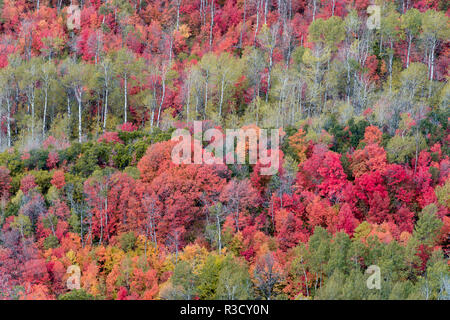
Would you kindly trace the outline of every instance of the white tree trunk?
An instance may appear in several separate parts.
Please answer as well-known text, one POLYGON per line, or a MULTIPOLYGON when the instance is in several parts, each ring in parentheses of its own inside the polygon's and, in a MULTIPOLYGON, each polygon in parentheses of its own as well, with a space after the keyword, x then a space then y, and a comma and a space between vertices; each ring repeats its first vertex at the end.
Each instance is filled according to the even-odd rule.
POLYGON ((78 140, 80 144, 82 140, 82 94, 81 90, 83 89, 78 89, 80 90, 77 95, 77 93, 76 92, 76 96, 78 103, 78 140))
POLYGON ((127 121, 127 76, 125 76, 124 79, 124 123, 128 122, 127 121))
POLYGON ((412 40, 412 36, 409 36, 408 42, 407 57, 406 68, 410 67, 409 66, 410 60, 410 53, 412 40))
POLYGON ((8 97, 6 98, 7 104, 7 138, 8 148, 12 147, 11 146, 11 107, 10 102, 8 97))
POLYGON ((46 87, 44 91, 45 91, 44 102, 44 107, 43 120, 42 133, 42 137, 43 141, 45 139, 45 135, 46 119, 47 108, 48 100, 48 87, 46 87))
POLYGON ((107 88, 105 91, 105 102, 104 119, 103 128, 105 131, 107 121, 108 107, 108 95, 109 91, 107 88))
POLYGON ((224 79, 225 81, 224 77, 222 77, 221 88, 220 102, 219 107, 219 116, 221 116, 222 112, 223 99, 224 91, 224 79))
POLYGON ((157 127, 159 127, 161 113, 163 102, 164 104, 165 94, 165 73, 163 78, 162 85, 162 95, 161 100, 159 106, 158 114, 157 119, 157 127))

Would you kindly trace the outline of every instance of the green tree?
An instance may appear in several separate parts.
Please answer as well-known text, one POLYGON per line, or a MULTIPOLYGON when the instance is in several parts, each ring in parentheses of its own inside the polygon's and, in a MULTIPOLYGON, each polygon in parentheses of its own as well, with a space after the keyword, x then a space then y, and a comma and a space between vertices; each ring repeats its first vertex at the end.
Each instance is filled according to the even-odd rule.
POLYGON ((306 49, 302 58, 303 62, 303 66, 302 68, 307 86, 307 100, 309 104, 308 113, 308 117, 313 113, 317 114, 321 112, 324 103, 323 99, 325 95, 325 86, 324 81, 326 70, 326 65, 329 60, 331 54, 328 49, 319 49, 319 47, 315 47, 314 50, 306 49))
POLYGON ((222 116, 223 106, 224 102, 227 102, 233 92, 233 85, 238 79, 241 74, 242 70, 242 64, 240 59, 234 58, 231 54, 227 53, 223 53, 217 57, 217 61, 214 65, 214 67, 212 70, 213 78, 216 83, 216 87, 220 88, 219 109, 219 120, 222 116))
POLYGON ((432 254, 427 263, 427 267, 424 275, 419 279, 418 286, 420 287, 422 295, 427 300, 434 299, 444 299, 448 298, 449 294, 448 287, 448 282, 450 274, 447 261, 444 257, 442 250, 435 250, 432 254))
POLYGON ((52 234, 45 238, 44 243, 44 247, 46 250, 50 248, 57 248, 59 245, 59 241, 57 237, 52 234))
POLYGON ((171 278, 172 285, 175 287, 176 291, 175 297, 184 299, 189 300, 193 299, 198 293, 197 287, 198 285, 198 275, 195 273, 191 264, 185 261, 179 261, 176 265, 171 278))
POLYGON ((273 55, 276 48, 278 44, 278 34, 280 27, 279 23, 275 23, 268 27, 266 23, 263 26, 258 36, 259 41, 261 44, 263 51, 265 51, 268 60, 267 65, 268 72, 267 73, 267 88, 265 98, 265 102, 268 102, 268 98, 271 86, 271 74, 273 66, 273 55))
POLYGON ((60 295, 58 298, 58 300, 93 300, 97 299, 92 295, 88 293, 83 289, 76 289, 64 294, 60 295))
POLYGON ((108 100, 110 95, 110 91, 111 91, 114 84, 115 73, 115 69, 111 58, 107 56, 100 62, 99 66, 100 70, 99 72, 101 81, 103 85, 104 101, 103 124, 103 130, 105 130, 107 121, 108 111, 108 100))
POLYGON ((423 208, 421 213, 419 214, 419 218, 416 224, 412 235, 419 243, 431 246, 435 244, 439 235, 441 229, 444 223, 437 217, 437 208, 435 204, 430 204, 423 208))
POLYGON ((216 296, 217 299, 234 300, 244 300, 253 298, 253 291, 250 276, 248 272, 248 267, 244 261, 231 255, 227 255, 224 260, 218 278, 216 296))
POLYGON ((399 14, 392 5, 389 5, 384 13, 381 18, 381 30, 382 39, 386 39, 389 46, 386 50, 388 61, 389 83, 389 92, 393 91, 392 90, 392 77, 393 69, 394 47, 394 43, 399 40, 402 36, 400 26, 400 16, 399 14))
POLYGON ((50 91, 53 87, 57 86, 57 82, 56 77, 57 76, 55 64, 50 61, 42 63, 40 67, 40 74, 41 90, 44 96, 44 102, 42 120, 42 140, 45 140, 47 121, 46 123, 47 118, 48 108, 49 97, 50 91))
POLYGON ((27 99, 27 109, 31 114, 31 139, 34 143, 35 139, 35 121, 37 93, 38 89, 39 71, 39 58, 34 57, 28 61, 23 63, 20 67, 19 71, 20 77, 19 84, 20 88, 24 91, 27 99))
POLYGON ((198 284, 197 288, 198 292, 198 295, 201 300, 209 300, 215 298, 218 285, 219 276, 222 266, 222 258, 217 255, 213 254, 208 256, 205 262, 200 271, 198 278, 198 284))
POLYGON ((435 191, 436 196, 440 205, 446 207, 450 207, 450 180, 448 179, 447 179, 444 185, 436 186, 435 191))
POLYGON ((353 269, 345 279, 345 282, 342 289, 342 299, 349 300, 358 300, 367 299, 370 291, 375 291, 367 289, 367 280, 368 276, 357 270, 353 269))
MULTIPOLYGON (((319 55, 323 50, 326 63, 325 73, 320 77, 320 60, 316 60, 314 83, 313 88, 317 88, 317 81, 321 81, 317 77, 319 76, 323 81, 323 99, 323 104, 325 104, 327 100, 327 96, 330 90, 330 85, 332 84, 333 74, 330 74, 330 63, 332 55, 337 49, 339 44, 345 39, 345 28, 344 21, 339 17, 333 16, 325 20, 320 18, 311 23, 308 30, 308 39, 315 43, 314 54, 317 59, 319 55)), ((308 59, 308 56, 304 57, 308 59)))
POLYGON ((401 90, 400 89, 401 99, 405 105, 404 110, 410 110, 413 106, 417 97, 421 98, 424 94, 424 90, 426 86, 427 78, 427 68, 424 64, 417 62, 410 64, 408 68, 402 71, 400 74, 401 90))
POLYGON ((350 249, 351 243, 350 239, 347 233, 343 232, 338 232, 333 238, 333 240, 330 245, 330 255, 326 269, 326 273, 330 276, 332 274, 337 270, 346 274, 350 271, 350 260, 347 258, 349 249, 350 249))
POLYGON ((387 244, 383 245, 382 253, 377 262, 377 264, 382 271, 382 276, 385 280, 390 281, 393 283, 401 281, 405 279, 406 272, 406 267, 404 255, 404 247, 400 245, 397 241, 392 241, 387 244))
POLYGON ((310 24, 308 31, 309 40, 317 44, 328 47, 332 52, 336 50, 339 43, 345 39, 345 29, 344 22, 341 18, 336 16, 333 16, 325 20, 321 18, 317 19, 310 24))
POLYGON ((425 50, 425 61, 427 61, 429 78, 430 82, 429 87, 429 96, 431 96, 432 82, 434 78, 435 56, 435 52, 438 45, 440 41, 447 40, 450 36, 449 18, 445 14, 444 12, 433 10, 427 10, 422 16, 422 30, 421 37, 425 50))
POLYGON ((125 48, 123 48, 116 51, 114 57, 113 62, 114 68, 111 70, 115 73, 120 76, 123 81, 124 93, 123 91, 124 105, 124 123, 128 122, 127 121, 128 103, 128 82, 133 75, 135 75, 141 69, 137 62, 138 60, 133 52, 125 48))
POLYGON ((410 64, 410 58, 411 46, 413 42, 419 35, 421 30, 422 20, 421 14, 419 10, 415 8, 410 8, 406 13, 401 16, 401 25, 406 35, 408 45, 407 50, 407 56, 406 67, 408 68, 410 64))
POLYGON ((62 67, 64 76, 64 81, 67 87, 73 90, 74 95, 78 103, 78 142, 81 143, 82 139, 82 111, 83 107, 82 104, 89 89, 89 88, 94 87, 97 77, 92 65, 83 62, 77 63, 73 60, 71 58, 67 58, 63 63, 62 67))
POLYGON ((27 215, 20 214, 16 217, 15 217, 13 222, 11 226, 19 231, 22 238, 23 239, 26 237, 30 236, 32 232, 32 224, 30 219, 27 215))
POLYGON ((326 230, 321 227, 317 227, 314 230, 314 234, 310 238, 308 244, 309 251, 306 259, 308 262, 309 271, 314 274, 314 288, 316 292, 319 286, 320 288, 323 283, 323 279, 325 272, 330 256, 330 235, 326 230))

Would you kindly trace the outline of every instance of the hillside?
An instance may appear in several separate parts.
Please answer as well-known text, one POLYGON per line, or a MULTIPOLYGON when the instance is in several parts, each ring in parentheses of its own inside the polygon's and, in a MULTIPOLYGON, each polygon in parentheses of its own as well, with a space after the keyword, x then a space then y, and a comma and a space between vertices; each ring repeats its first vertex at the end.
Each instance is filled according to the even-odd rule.
POLYGON ((165 0, 51 1, 0 0, 0 299, 202 299, 401 299, 449 299, 450 165, 449 9, 447 1, 426 1, 272 0, 165 0), (254 139, 233 142, 224 152, 208 150, 208 143, 227 140, 230 128, 256 134, 254 139), (178 131, 193 137, 187 147, 188 163, 179 163, 173 158, 180 139, 172 138, 178 131), (371 288, 367 280, 372 269, 380 270, 379 288, 371 288), (271 131, 266 158, 262 136, 271 131), (229 156, 244 159, 244 163, 228 163, 229 156), (265 174, 267 167, 276 168, 272 174, 265 174), (279 148, 272 138, 279 135, 279 148), (207 155, 216 163, 206 163, 207 155))

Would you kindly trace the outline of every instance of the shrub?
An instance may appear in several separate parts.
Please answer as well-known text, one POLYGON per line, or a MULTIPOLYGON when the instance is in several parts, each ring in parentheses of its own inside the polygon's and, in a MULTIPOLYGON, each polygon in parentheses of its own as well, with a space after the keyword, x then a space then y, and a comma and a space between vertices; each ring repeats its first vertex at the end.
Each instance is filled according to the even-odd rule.
POLYGON ((34 169, 41 170, 46 168, 46 165, 48 157, 49 152, 47 150, 41 149, 34 149, 29 152, 29 157, 24 160, 24 163, 25 167, 31 170, 34 169))
POLYGON ((126 122, 121 125, 118 126, 118 129, 125 132, 132 132, 137 130, 138 129, 136 125, 130 122, 126 122))
POLYGON ((124 251, 127 252, 135 249, 137 239, 134 233, 135 232, 130 231, 132 232, 125 233, 121 236, 120 241, 121 246, 124 251))
POLYGON ((102 136, 96 141, 100 143, 102 142, 105 143, 123 143, 123 142, 119 137, 118 132, 104 132, 102 136))
POLYGON ((128 166, 131 163, 132 159, 132 146, 125 146, 121 144, 116 144, 113 150, 114 155, 113 156, 114 165, 119 169, 121 170, 128 166))
POLYGON ((57 237, 53 235, 49 235, 48 237, 44 239, 43 247, 47 250, 50 248, 55 248, 59 246, 59 241, 57 237))
POLYGON ((83 289, 76 289, 64 294, 60 295, 58 298, 58 300, 93 300, 97 299, 92 295, 88 293, 83 289))

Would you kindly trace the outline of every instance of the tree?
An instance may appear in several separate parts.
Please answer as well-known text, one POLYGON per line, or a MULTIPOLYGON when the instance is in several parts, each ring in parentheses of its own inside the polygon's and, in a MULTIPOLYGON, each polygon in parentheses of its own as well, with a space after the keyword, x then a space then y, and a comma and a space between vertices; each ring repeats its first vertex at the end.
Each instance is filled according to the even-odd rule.
POLYGON ((222 268, 223 258, 220 256, 212 254, 207 257, 202 267, 199 272, 197 289, 198 291, 198 298, 202 300, 207 300, 216 298, 216 293, 218 288, 218 284, 219 274, 222 268))
POLYGON ((270 28, 265 24, 264 24, 259 36, 259 40, 266 53, 268 59, 267 70, 268 68, 267 75, 267 86, 265 100, 267 103, 271 86, 271 74, 274 62, 273 59, 275 50, 278 44, 278 35, 280 27, 278 23, 274 23, 270 28))
POLYGON ((114 64, 113 72, 121 77, 123 81, 123 86, 124 90, 123 94, 124 100, 124 123, 128 122, 127 121, 128 105, 128 87, 130 78, 134 76, 139 69, 137 64, 137 60, 133 52, 124 48, 123 48, 115 52, 114 59, 114 64))
POLYGON ((197 292, 197 286, 198 278, 189 262, 184 261, 180 261, 176 265, 171 278, 171 281, 175 289, 175 299, 180 299, 191 300, 196 296, 197 292))
POLYGON ((219 254, 221 254, 222 248, 222 224, 225 219, 225 214, 226 212, 223 207, 222 203, 218 202, 218 203, 210 207, 209 208, 209 214, 213 220, 209 226, 207 226, 207 233, 208 231, 207 237, 210 238, 212 243, 217 243, 217 247, 219 254))
POLYGON ((220 197, 222 202, 224 202, 227 206, 227 210, 233 215, 236 231, 237 233, 240 229, 240 216, 243 209, 247 210, 257 205, 258 201, 258 196, 256 191, 251 185, 249 180, 245 180, 239 181, 235 180, 231 180, 223 190, 220 197))
POLYGON ((435 244, 438 238, 439 231, 442 227, 443 223, 436 215, 437 209, 434 204, 430 204, 422 210, 418 220, 414 229, 413 236, 418 241, 426 245, 431 246, 435 244))
POLYGON ((306 153, 308 149, 308 144, 305 138, 306 133, 301 127, 296 133, 289 137, 289 144, 290 146, 294 151, 299 160, 299 164, 303 163, 307 158, 307 154, 306 153))
MULTIPOLYGON (((249 85, 252 89, 252 99, 256 99, 260 96, 261 84, 261 75, 265 67, 265 64, 263 52, 257 48, 251 47, 247 47, 243 54, 244 63, 245 67, 244 72, 249 80, 249 85)), ((258 125, 259 115, 259 110, 256 110, 256 125, 258 125)))
POLYGON ((242 300, 251 299, 253 296, 251 280, 248 271, 247 265, 240 259, 227 255, 223 261, 223 265, 219 273, 218 278, 217 289, 215 298, 229 300, 242 300))
POLYGON ((241 60, 235 58, 228 53, 223 53, 219 56, 213 55, 212 64, 211 74, 216 87, 219 92, 219 118, 223 117, 222 116, 223 104, 228 102, 228 100, 233 93, 233 85, 238 79, 241 73, 242 69, 241 64, 241 60))
POLYGON ((11 147, 12 145, 11 129, 12 115, 13 110, 12 109, 12 94, 13 90, 12 85, 13 85, 12 81, 11 66, 8 66, 0 71, 0 99, 2 103, 3 108, 3 101, 7 102, 6 103, 6 109, 4 112, 2 109, 2 113, 6 113, 5 117, 6 119, 6 123, 7 147, 11 147))
POLYGON ((31 139, 34 143, 35 139, 35 109, 37 90, 37 84, 39 77, 38 71, 39 67, 38 65, 39 59, 37 58, 33 58, 23 64, 21 70, 20 74, 22 75, 19 85, 24 91, 27 98, 28 108, 31 112, 31 139))
POLYGON ((335 51, 340 42, 344 41, 345 35, 344 22, 340 17, 334 16, 325 20, 320 18, 313 21, 310 25, 308 30, 309 34, 309 40, 313 42, 317 45, 325 46, 329 48, 331 51, 335 51))
POLYGON ((64 62, 62 66, 63 70, 62 71, 64 75, 65 84, 72 90, 76 99, 78 103, 78 142, 81 143, 82 141, 82 104, 89 87, 92 85, 92 81, 96 81, 96 76, 91 76, 96 73, 94 73, 92 66, 83 62, 77 63, 72 60, 73 59, 68 58, 64 62))
POLYGON ((314 113, 316 114, 320 113, 324 103, 324 95, 325 89, 324 85, 325 67, 329 59, 331 54, 327 48, 320 48, 320 46, 315 46, 314 50, 306 49, 302 57, 304 74, 307 86, 307 101, 309 102, 308 115, 309 116, 314 113))
POLYGON ((402 27, 405 31, 408 45, 407 49, 407 53, 406 68, 408 68, 410 64, 410 59, 411 47, 413 40, 419 36, 421 30, 422 18, 420 11, 414 8, 410 8, 406 13, 401 16, 402 23, 402 27))
POLYGON ((29 217, 25 215, 21 214, 18 215, 18 216, 14 218, 14 222, 10 225, 14 228, 18 229, 23 240, 32 234, 32 223, 29 217))
POLYGON ((51 61, 47 61, 49 62, 42 63, 41 67, 40 80, 42 81, 42 85, 41 89, 44 93, 44 102, 42 128, 42 140, 45 140, 47 121, 46 123, 48 109, 49 91, 53 85, 56 85, 54 78, 57 76, 56 71, 56 67, 51 61))
POLYGON ((430 258, 427 263, 427 270, 424 276, 420 280, 418 284, 421 290, 422 295, 426 300, 433 299, 446 299, 448 296, 448 276, 449 278, 448 266, 441 250, 435 250, 430 258))
MULTIPOLYGON (((155 194, 148 191, 143 191, 141 198, 142 203, 145 209, 145 233, 146 239, 150 238, 154 244, 157 249, 158 247, 157 227, 160 220, 162 214, 161 209, 161 205, 157 198, 155 194)), ((147 240, 145 246, 145 254, 147 251, 147 240)), ((144 185, 139 185, 144 188, 144 185)))
POLYGON ((392 7, 388 7, 386 13, 382 16, 381 21, 381 30, 382 40, 385 38, 389 45, 389 47, 387 50, 388 61, 389 83, 389 93, 392 89, 392 77, 393 67, 394 47, 394 43, 401 37, 400 22, 400 16, 392 7))
POLYGON ((337 231, 343 231, 347 233, 349 235, 353 235, 353 233, 359 222, 358 221, 355 217, 351 210, 350 205, 346 203, 344 203, 340 209, 337 219, 337 223, 336 227, 337 231))
POLYGON ((118 222, 119 219, 116 212, 112 211, 110 205, 110 199, 109 194, 113 181, 111 177, 111 172, 106 171, 94 172, 93 177, 85 181, 84 186, 84 191, 87 196, 87 201, 91 208, 91 215, 89 218, 90 230, 88 236, 92 242, 94 236, 98 238, 100 245, 107 241, 117 232, 118 222))
POLYGON ((83 289, 76 289, 64 294, 63 294, 58 297, 58 300, 95 300, 95 297, 92 295, 88 293, 83 289))
POLYGON ((326 268, 326 272, 329 277, 331 275, 337 271, 346 274, 350 271, 350 262, 347 258, 349 249, 351 245, 351 241, 347 233, 339 232, 334 235, 333 240, 330 245, 330 257, 326 268))
POLYGON ((431 84, 434 79, 435 57, 435 52, 438 44, 441 41, 449 38, 450 28, 448 23, 449 19, 443 12, 432 10, 427 10, 422 17, 422 31, 421 38, 424 44, 425 48, 425 54, 424 61, 426 61, 428 66, 428 71, 430 83, 429 86, 429 96, 431 96, 431 84))
POLYGON ((324 274, 326 269, 326 265, 329 261, 330 249, 330 236, 328 232, 322 227, 319 226, 314 229, 313 235, 309 238, 308 245, 308 251, 305 258, 308 262, 308 268, 310 272, 314 275, 314 283, 314 293, 322 286, 324 278, 324 274))
POLYGON ((414 63, 410 64, 408 68, 404 70, 400 74, 400 80, 402 85, 402 89, 401 87, 403 97, 405 97, 407 102, 407 108, 405 108, 405 111, 410 109, 414 104, 417 96, 422 96, 426 85, 427 73, 427 68, 424 64, 417 62, 414 63))
POLYGON ((105 57, 100 63, 101 72, 100 70, 101 77, 103 81, 104 98, 104 102, 103 125, 103 130, 105 130, 107 122, 108 108, 108 100, 111 89, 113 84, 113 80, 115 76, 115 72, 112 60, 108 57, 105 57))
POLYGON ((333 202, 339 202, 342 198, 342 193, 346 184, 346 176, 342 167, 340 159, 340 155, 331 151, 326 151, 323 145, 317 145, 313 148, 313 152, 311 157, 299 165, 299 171, 297 174, 297 182, 296 184, 300 190, 318 190, 321 195, 326 197, 333 202))
POLYGON ((157 229, 162 241, 167 240, 170 234, 175 230, 179 230, 184 232, 178 235, 181 245, 185 242, 186 233, 193 232, 196 222, 203 221, 206 212, 203 208, 203 203, 210 203, 217 199, 225 184, 225 179, 220 176, 221 168, 208 165, 189 165, 170 168, 153 179, 148 189, 158 198, 161 205, 161 210, 162 214, 158 224, 157 229))
MULTIPOLYGON (((315 46, 314 51, 314 55, 318 55, 321 50, 325 50, 327 59, 327 65, 326 70, 330 69, 330 64, 331 56, 337 49, 338 44, 344 40, 345 36, 344 21, 339 17, 333 16, 326 20, 320 19, 313 20, 308 29, 308 40, 314 42, 315 46)), ((327 99, 328 85, 330 81, 325 81, 325 85, 326 87, 324 93, 325 94, 323 103, 325 103, 327 99)), ((318 82, 319 70, 315 71, 314 87, 316 87, 318 82)), ((317 64, 315 69, 320 69, 317 64)), ((319 64, 319 60, 315 62, 319 64)))
POLYGON ((3 166, 0 166, 0 200, 2 203, 2 211, 3 209, 4 203, 6 203, 9 199, 10 195, 10 191, 12 179, 11 178, 9 169, 3 166))
POLYGON ((150 182, 157 176, 168 169, 172 164, 171 158, 171 154, 174 143, 170 141, 165 142, 160 142, 153 144, 146 150, 145 154, 138 163, 137 166, 140 172, 142 181, 148 183, 150 182))
POLYGON ((272 252, 268 252, 260 257, 257 262, 254 271, 254 280, 256 287, 260 293, 261 296, 266 299, 269 300, 273 299, 277 294, 277 288, 280 284, 283 278, 280 266, 276 260, 272 252))

